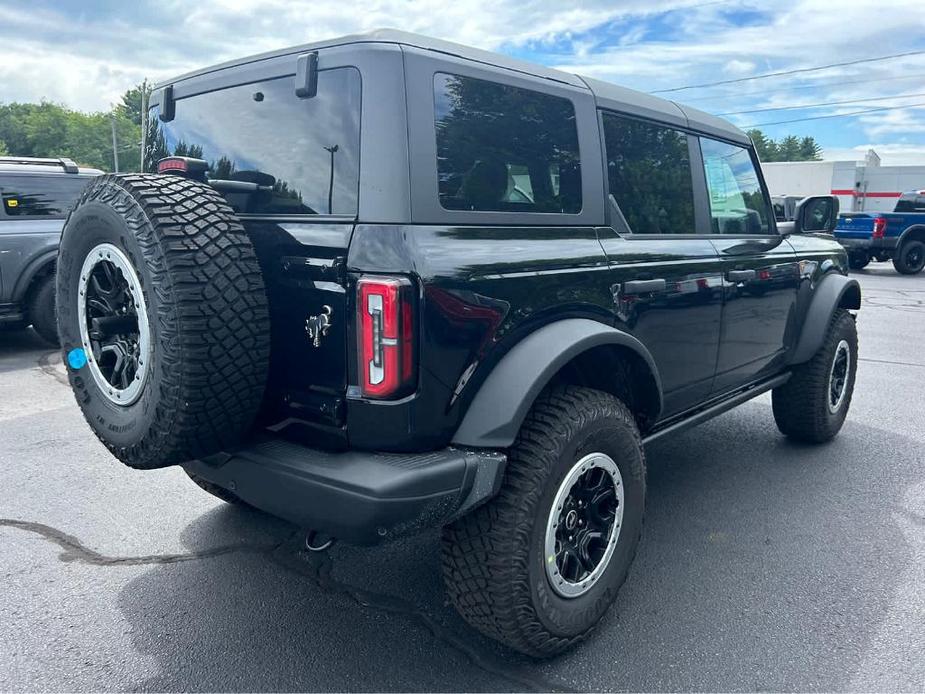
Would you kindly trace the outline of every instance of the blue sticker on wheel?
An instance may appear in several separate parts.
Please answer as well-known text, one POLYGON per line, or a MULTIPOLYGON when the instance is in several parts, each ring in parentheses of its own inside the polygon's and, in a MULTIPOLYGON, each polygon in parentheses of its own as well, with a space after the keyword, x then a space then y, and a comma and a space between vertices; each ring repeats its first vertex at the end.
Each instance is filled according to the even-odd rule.
POLYGON ((87 356, 85 350, 81 348, 76 348, 69 351, 67 357, 68 365, 75 370, 82 368, 87 364, 87 356))

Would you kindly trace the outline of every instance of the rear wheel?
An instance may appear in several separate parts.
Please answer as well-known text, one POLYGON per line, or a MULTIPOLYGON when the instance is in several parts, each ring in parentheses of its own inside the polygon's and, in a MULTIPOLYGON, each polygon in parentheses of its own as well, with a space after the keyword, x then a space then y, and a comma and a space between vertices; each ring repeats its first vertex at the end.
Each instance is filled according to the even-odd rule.
POLYGON ((58 326, 70 382, 86 420, 113 454, 132 468, 157 468, 201 457, 235 446, 251 426, 263 396, 269 357, 269 320, 264 286, 253 247, 238 220, 220 195, 210 187, 177 177, 135 174, 100 177, 88 186, 64 227, 57 266, 58 326))
POLYGON ((857 367, 858 341, 854 318, 845 309, 837 309, 830 322, 824 343, 812 359, 794 369, 790 379, 781 387, 774 389, 772 396, 773 414, 779 430, 790 438, 811 443, 820 443, 830 440, 839 432, 847 415, 853 392, 857 367))
POLYGON ((901 274, 910 275, 920 273, 925 267, 925 242, 915 240, 906 241, 897 251, 893 259, 894 268, 901 274))
POLYGON ((31 292, 27 307, 27 320, 31 323, 34 330, 45 340, 54 345, 58 345, 58 337, 55 307, 55 278, 53 274, 40 280, 31 292))
POLYGON ((639 541, 645 504, 645 462, 640 436, 633 417, 625 405, 611 395, 586 388, 568 387, 540 396, 525 421, 511 451, 500 493, 493 500, 443 530, 443 569, 450 600, 465 619, 477 629, 519 651, 538 657, 553 656, 587 637, 614 600, 627 575, 639 541))

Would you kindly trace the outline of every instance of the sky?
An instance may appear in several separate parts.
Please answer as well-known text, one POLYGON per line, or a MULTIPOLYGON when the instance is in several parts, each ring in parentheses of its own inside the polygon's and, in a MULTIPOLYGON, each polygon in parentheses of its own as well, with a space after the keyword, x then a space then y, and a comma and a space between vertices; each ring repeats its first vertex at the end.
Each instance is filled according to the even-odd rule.
POLYGON ((862 159, 869 148, 875 149, 885 164, 925 164, 925 4, 919 0, 841 0, 837 3, 825 0, 575 0, 372 0, 364 3, 347 0, 58 0, 0 0, 0 102, 49 100, 82 110, 108 110, 124 91, 145 78, 156 81, 233 58, 375 28, 392 27, 479 47, 663 96, 723 116, 744 128, 756 125, 775 139, 790 134, 816 137, 827 159, 862 159), (900 57, 815 70, 807 68, 896 55, 900 57), (759 74, 806 69, 791 75, 749 80, 759 74), (744 80, 715 86, 677 89, 729 80, 744 80), (890 110, 856 114, 876 107, 890 110))

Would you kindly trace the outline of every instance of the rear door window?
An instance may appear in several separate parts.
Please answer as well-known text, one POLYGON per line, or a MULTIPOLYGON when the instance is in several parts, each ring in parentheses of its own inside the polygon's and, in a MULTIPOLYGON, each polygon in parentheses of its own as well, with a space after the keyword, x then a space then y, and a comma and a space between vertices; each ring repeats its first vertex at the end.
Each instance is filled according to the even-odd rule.
POLYGON ((631 232, 642 234, 692 234, 696 232, 693 187, 687 134, 663 125, 628 118, 605 112, 602 116, 607 160, 609 190, 623 215, 631 232))
POLYGON ((444 209, 453 210, 557 213, 578 214, 582 207, 580 162, 575 110, 569 99, 522 88, 469 77, 438 73, 434 76, 435 115, 439 201, 444 209))
POLYGON ((358 69, 347 67, 319 71, 317 94, 309 99, 296 97, 294 76, 243 85, 176 100, 174 120, 160 122, 156 106, 150 115, 145 150, 145 171, 156 171, 157 160, 169 156, 185 156, 205 160, 209 166, 207 175, 213 187, 223 193, 237 213, 304 215, 326 214, 356 216, 358 203, 361 80, 358 69))
POLYGON ((69 174, 46 176, 40 175, 0 175, 0 195, 2 199, 4 212, 10 217, 64 217, 73 206, 83 189, 90 181, 92 177, 69 174))
POLYGON ((748 149, 736 145, 701 137, 700 142, 704 165, 712 222, 712 232, 716 234, 751 234, 766 235, 770 233, 770 213, 767 200, 762 189, 755 164, 748 149))

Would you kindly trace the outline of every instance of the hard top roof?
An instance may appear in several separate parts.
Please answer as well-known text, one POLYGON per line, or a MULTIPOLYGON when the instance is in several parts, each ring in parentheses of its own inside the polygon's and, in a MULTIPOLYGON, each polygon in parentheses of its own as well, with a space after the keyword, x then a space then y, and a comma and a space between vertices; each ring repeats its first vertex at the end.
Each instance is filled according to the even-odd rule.
POLYGON ((601 107, 652 118, 667 123, 690 128, 742 143, 750 142, 744 132, 727 121, 699 110, 648 94, 621 87, 601 80, 587 78, 491 52, 417 34, 393 29, 379 29, 369 32, 350 35, 281 49, 230 61, 184 74, 174 79, 161 82, 157 87, 175 83, 212 72, 281 56, 298 54, 329 47, 365 43, 393 43, 446 54, 590 90, 601 107))
POLYGON ((58 175, 100 175, 105 172, 97 169, 79 166, 67 158, 48 158, 0 156, 0 173, 4 173, 58 175))

